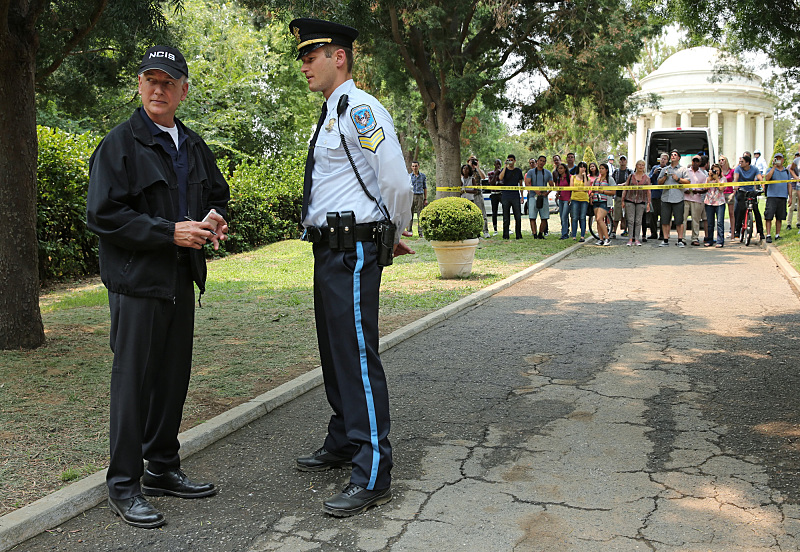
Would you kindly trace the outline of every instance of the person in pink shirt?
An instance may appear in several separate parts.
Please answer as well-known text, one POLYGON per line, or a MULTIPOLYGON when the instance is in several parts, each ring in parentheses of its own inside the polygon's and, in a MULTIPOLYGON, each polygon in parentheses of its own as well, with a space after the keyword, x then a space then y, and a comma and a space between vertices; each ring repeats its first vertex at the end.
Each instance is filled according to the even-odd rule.
MULTIPOLYGON (((727 186, 722 189, 724 194, 730 224, 731 234, 728 236, 731 237, 734 230, 734 219, 735 195, 733 186, 727 186)), ((719 162, 722 178, 729 183, 733 181, 734 169, 730 167, 728 159, 724 156, 720 156, 719 162)))
POLYGON ((721 248, 724 244, 724 218, 726 207, 726 200, 724 190, 725 186, 718 186, 728 182, 723 175, 723 170, 719 164, 715 164, 711 166, 707 181, 708 186, 704 199, 707 222, 707 228, 704 239, 704 246, 707 247, 714 245, 714 231, 715 225, 717 234, 716 241, 716 247, 721 248))
MULTIPOLYGON (((690 213, 692 220, 692 225, 691 227, 692 237, 691 246, 700 246, 699 235, 701 223, 705 209, 704 204, 704 195, 706 191, 706 187, 699 187, 684 189, 685 206, 684 217, 690 213)), ((692 159, 691 165, 686 172, 690 184, 705 184, 708 174, 701 167, 701 156, 695 155, 692 159)), ((704 228, 704 235, 708 236, 708 230, 704 228)))

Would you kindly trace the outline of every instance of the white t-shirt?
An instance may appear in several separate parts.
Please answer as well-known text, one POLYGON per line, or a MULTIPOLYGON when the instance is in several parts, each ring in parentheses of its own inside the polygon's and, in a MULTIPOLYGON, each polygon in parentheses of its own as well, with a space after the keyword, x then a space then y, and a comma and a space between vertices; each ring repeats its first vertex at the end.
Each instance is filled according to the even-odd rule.
POLYGON ((165 132, 169 133, 172 138, 177 150, 179 147, 179 134, 177 125, 173 125, 173 127, 166 127, 161 125, 157 123, 153 123, 161 130, 165 132))

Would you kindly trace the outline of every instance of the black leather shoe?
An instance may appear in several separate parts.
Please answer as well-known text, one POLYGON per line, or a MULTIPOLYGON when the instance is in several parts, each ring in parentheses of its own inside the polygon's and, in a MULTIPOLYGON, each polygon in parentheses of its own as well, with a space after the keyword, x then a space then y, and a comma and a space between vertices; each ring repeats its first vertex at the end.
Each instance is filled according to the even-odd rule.
POLYGON ((392 499, 391 488, 387 488, 382 490, 368 490, 353 483, 349 483, 342 492, 335 495, 323 502, 323 511, 337 517, 348 517, 362 512, 371 506, 375 506, 387 503, 392 499))
POLYGON ((317 450, 309 456, 297 458, 296 463, 297 470, 309 472, 323 471, 334 468, 352 467, 352 463, 351 458, 341 456, 328 452, 324 447, 317 450))
POLYGON ((149 470, 146 470, 142 479, 142 490, 145 495, 152 496, 160 496, 169 495, 181 498, 200 498, 215 495, 219 490, 211 483, 204 483, 200 484, 190 481, 184 473, 179 469, 173 469, 159 475, 152 474, 149 470))
POLYGON ((156 528, 165 524, 166 520, 163 514, 156 509, 140 494, 132 498, 117 500, 109 497, 108 502, 111 511, 116 515, 121 517, 123 521, 132 526, 142 528, 156 528))

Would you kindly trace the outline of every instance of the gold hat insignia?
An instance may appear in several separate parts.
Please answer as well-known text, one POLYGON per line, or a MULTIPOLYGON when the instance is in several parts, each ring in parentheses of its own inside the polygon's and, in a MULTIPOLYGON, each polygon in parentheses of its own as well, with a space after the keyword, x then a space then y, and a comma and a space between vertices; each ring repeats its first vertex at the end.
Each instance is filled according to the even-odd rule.
POLYGON ((299 27, 293 27, 292 32, 297 42, 299 43, 301 40, 299 27))

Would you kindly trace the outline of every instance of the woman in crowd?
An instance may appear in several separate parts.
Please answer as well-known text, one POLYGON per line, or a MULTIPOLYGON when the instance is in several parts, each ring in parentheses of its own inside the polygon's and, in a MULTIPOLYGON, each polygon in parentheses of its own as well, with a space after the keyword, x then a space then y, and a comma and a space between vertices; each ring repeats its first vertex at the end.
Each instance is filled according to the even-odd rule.
MULTIPOLYGON (((730 224, 731 234, 734 230, 735 195, 733 186, 727 186, 722 189, 724 196, 726 205, 727 205, 728 216, 730 224)), ((720 156, 719 161, 722 179, 727 182, 732 182, 733 180, 734 169, 730 167, 728 159, 724 156, 720 156)))
MULTIPOLYGON (((580 224, 581 231, 580 242, 585 242, 586 220, 589 204, 589 195, 587 191, 580 191, 572 191, 570 202, 570 210, 572 219, 571 224, 571 236, 574 241, 576 238, 578 224, 580 224)), ((589 186, 589 177, 587 173, 587 164, 582 161, 577 164, 577 173, 572 175, 571 186, 589 186)))
POLYGON ((717 163, 712 165, 706 181, 709 185, 705 194, 704 200, 707 222, 707 229, 704 240, 704 247, 711 247, 714 243, 714 239, 715 217, 716 219, 716 247, 721 248, 724 244, 724 224, 726 205, 726 194, 724 191, 725 185, 728 181, 725 177, 724 170, 721 165, 717 163), (712 186, 717 183, 721 186, 712 186))
MULTIPOLYGON (((498 208, 500 204, 501 195, 501 191, 494 190, 490 192, 490 197, 492 212, 492 222, 495 236, 497 233, 497 220, 498 208)), ((488 173, 488 186, 498 186, 498 177, 502 169, 502 163, 500 159, 494 159, 494 169, 488 173)))
POLYGON ((590 162, 588 166, 587 172, 589 177, 590 183, 597 179, 599 175, 599 171, 598 166, 595 162, 590 162))
MULTIPOLYGON (((606 217, 609 210, 608 206, 610 201, 613 201, 613 195, 609 196, 606 191, 600 190, 592 193, 592 206, 594 210, 594 216, 596 221, 599 238, 597 245, 602 246, 610 246, 611 243, 606 222, 606 217)), ((599 167, 599 175, 593 179, 590 176, 590 182, 592 186, 602 186, 609 185, 609 166, 605 163, 601 163, 599 167)), ((590 164, 590 172, 592 164, 590 164)))
MULTIPOLYGON (((557 194, 557 202, 561 223, 561 240, 568 239, 569 235, 569 220, 571 191, 559 191, 557 194)), ((556 167, 555 171, 554 180, 556 186, 570 186, 570 176, 566 167, 563 163, 559 163, 556 167)))
MULTIPOLYGON (((642 222, 645 212, 649 212, 651 200, 651 194, 649 189, 643 190, 624 190, 622 196, 625 209, 629 239, 626 245, 629 246, 634 245, 641 246, 640 235, 642 231, 642 222)), ((634 173, 630 175, 626 183, 627 186, 646 186, 650 184, 650 179, 645 170, 645 163, 642 159, 636 162, 634 173)))

